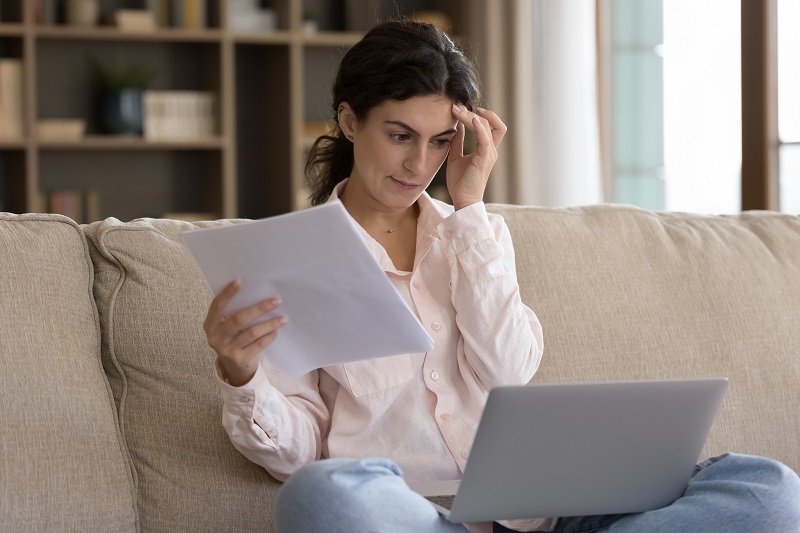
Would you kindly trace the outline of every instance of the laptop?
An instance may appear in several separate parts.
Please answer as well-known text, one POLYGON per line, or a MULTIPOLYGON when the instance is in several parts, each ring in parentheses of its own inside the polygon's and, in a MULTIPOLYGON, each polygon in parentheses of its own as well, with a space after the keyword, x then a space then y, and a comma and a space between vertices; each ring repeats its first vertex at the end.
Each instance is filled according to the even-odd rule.
POLYGON ((441 514, 453 522, 463 523, 525 518, 580 516, 642 512, 667 506, 684 493, 728 384, 727 378, 613 382, 559 383, 498 387, 490 392, 461 481, 406 480, 411 488, 429 499, 441 514))

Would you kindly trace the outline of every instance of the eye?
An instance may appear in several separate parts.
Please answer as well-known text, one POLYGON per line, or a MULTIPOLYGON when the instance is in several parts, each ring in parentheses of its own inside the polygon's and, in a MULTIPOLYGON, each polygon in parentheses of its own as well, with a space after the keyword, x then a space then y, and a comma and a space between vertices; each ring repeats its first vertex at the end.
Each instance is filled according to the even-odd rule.
POLYGON ((406 133, 390 133, 389 135, 392 140, 399 143, 405 142, 409 140, 410 139, 410 135, 406 133))
POLYGON ((448 146, 451 142, 451 140, 446 138, 438 138, 440 139, 434 139, 432 142, 436 148, 444 148, 448 146))

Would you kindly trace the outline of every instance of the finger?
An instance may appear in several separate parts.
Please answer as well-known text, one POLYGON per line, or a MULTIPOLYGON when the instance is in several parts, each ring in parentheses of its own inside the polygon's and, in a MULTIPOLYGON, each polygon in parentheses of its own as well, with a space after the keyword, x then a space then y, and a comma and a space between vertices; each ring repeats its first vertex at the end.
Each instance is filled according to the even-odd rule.
POLYGON ((456 117, 466 128, 475 133, 477 141, 476 145, 476 149, 479 154, 484 157, 489 155, 495 148, 493 141, 490 134, 491 128, 488 122, 479 115, 468 110, 462 106, 453 104, 453 112, 456 117))
POLYGON ((477 113, 489 123, 491 134, 495 147, 499 146, 507 131, 507 127, 499 117, 493 112, 489 110, 481 108, 478 108, 477 113))
POLYGON ((233 341, 233 344, 239 345, 241 350, 248 350, 255 344, 264 347, 273 341, 277 336, 279 330, 288 323, 288 318, 284 315, 269 320, 252 326, 240 332, 233 341), (263 346, 265 337, 267 340, 267 344, 263 346))
POLYGON ((281 301, 279 297, 274 297, 259 302, 240 311, 235 314, 227 320, 225 325, 232 334, 234 334, 252 322, 275 309, 280 305, 281 301))
POLYGON ((465 106, 458 104, 453 104, 453 113, 457 120, 471 130, 474 131, 472 124, 474 117, 479 116, 473 112, 468 110, 465 106))
POLYGON ((237 279, 230 282, 212 301, 209 308, 204 326, 206 329, 213 323, 217 322, 223 318, 223 314, 225 309, 235 294, 237 293, 241 286, 241 282, 237 279))
MULTIPOLYGON (((476 108, 476 112, 468 110, 465 106, 458 104, 453 104, 453 114, 458 120, 469 127, 475 117, 481 117, 491 130, 491 124, 489 124, 487 117, 482 117, 479 112, 492 113, 482 108, 476 108)), ((502 124, 498 117, 497 119, 498 123, 502 124)))
POLYGON ((456 125, 456 132, 451 141, 450 150, 448 156, 448 161, 450 161, 460 157, 463 157, 464 153, 465 129, 463 123, 459 121, 456 125))
POLYGON ((476 149, 481 155, 485 155, 494 148, 494 146, 490 132, 490 127, 479 115, 474 115, 472 122, 473 128, 476 138, 476 149))

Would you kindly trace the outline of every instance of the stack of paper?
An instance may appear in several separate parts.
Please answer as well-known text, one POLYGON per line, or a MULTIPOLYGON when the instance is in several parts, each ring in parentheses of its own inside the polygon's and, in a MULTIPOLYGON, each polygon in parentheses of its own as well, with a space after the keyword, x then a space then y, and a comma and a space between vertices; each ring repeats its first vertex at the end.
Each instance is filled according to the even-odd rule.
POLYGON ((278 296, 283 302, 273 315, 284 314, 289 318, 288 324, 281 329, 275 342, 265 350, 265 356, 286 374, 295 377, 324 366, 386 356, 429 351, 433 346, 433 341, 376 261, 358 233, 341 202, 337 201, 300 211, 267 219, 222 227, 189 231, 183 234, 183 240, 193 254, 213 293, 217 294, 234 279, 241 279, 241 288, 225 312, 227 316, 267 298, 278 296))

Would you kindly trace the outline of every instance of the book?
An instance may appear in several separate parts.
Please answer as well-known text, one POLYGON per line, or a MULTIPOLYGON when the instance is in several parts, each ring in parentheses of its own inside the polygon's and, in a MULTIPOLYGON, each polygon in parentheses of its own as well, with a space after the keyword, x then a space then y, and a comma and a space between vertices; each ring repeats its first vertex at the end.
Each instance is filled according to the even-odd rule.
POLYGON ((114 21, 117 27, 120 31, 137 32, 151 32, 155 30, 157 25, 154 13, 146 10, 120 9, 114 12, 114 21))
POLYGON ((21 139, 24 133, 23 129, 23 68, 22 61, 18 59, 6 59, 0 59, 0 138, 9 139, 21 139))
POLYGON ((74 141, 82 138, 85 131, 85 121, 81 119, 40 119, 36 125, 37 136, 39 140, 68 141, 74 141))
POLYGON ((183 0, 183 27, 190 29, 201 29, 207 27, 207 20, 206 4, 205 0, 183 0))
POLYGON ((44 25, 54 25, 58 23, 58 0, 36 0, 35 7, 35 20, 37 24, 44 25))
POLYGON ((149 140, 191 140, 212 138, 216 133, 215 107, 214 93, 198 91, 146 91, 144 95, 144 137, 149 140))
POLYGON ((100 219, 100 200, 98 191, 91 189, 89 190, 57 190, 41 191, 39 197, 40 210, 44 212, 65 215, 80 224, 92 222, 100 219))
POLYGON ((184 26, 184 0, 172 0, 171 4, 170 15, 170 21, 172 26, 180 28, 184 26))
POLYGON ((171 24, 171 18, 170 13, 172 0, 146 0, 145 6, 148 11, 152 13, 155 23, 159 27, 169 27, 171 24))

